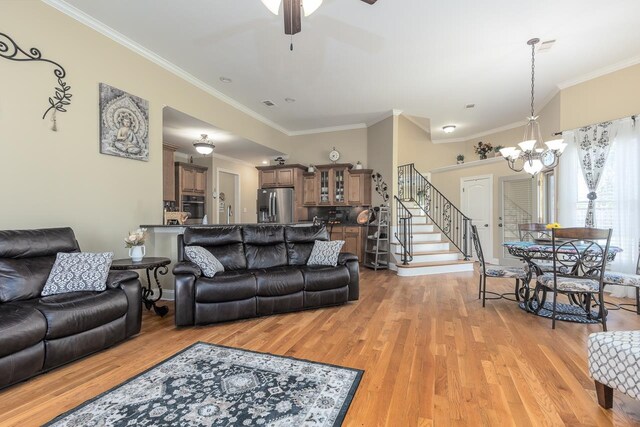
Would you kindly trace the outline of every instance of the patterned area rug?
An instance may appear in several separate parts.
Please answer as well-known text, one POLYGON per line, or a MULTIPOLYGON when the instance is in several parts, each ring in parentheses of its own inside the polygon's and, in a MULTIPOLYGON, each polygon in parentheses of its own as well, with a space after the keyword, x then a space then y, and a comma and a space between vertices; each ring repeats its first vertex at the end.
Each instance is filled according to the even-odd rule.
POLYGON ((290 426, 341 426, 364 371, 198 342, 141 374, 60 416, 46 424, 52 426, 290 426))
MULTIPOLYGON (((595 324, 601 322, 596 318, 600 315, 595 311, 591 311, 592 319, 586 318, 586 312, 581 308, 574 305, 563 303, 557 303, 556 314, 556 320, 588 324, 595 324)), ((552 318, 552 303, 546 301, 544 305, 537 314, 539 316, 548 318, 552 318)), ((531 304, 534 309, 537 308, 537 302, 533 301, 531 304)), ((526 310, 523 302, 522 301, 519 305, 521 309, 526 310)))

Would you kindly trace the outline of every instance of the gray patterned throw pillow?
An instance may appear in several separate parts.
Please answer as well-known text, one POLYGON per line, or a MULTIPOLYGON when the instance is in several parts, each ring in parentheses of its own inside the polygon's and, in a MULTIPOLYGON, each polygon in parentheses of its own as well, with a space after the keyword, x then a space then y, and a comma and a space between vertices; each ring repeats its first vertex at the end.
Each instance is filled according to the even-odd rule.
POLYGON ((322 241, 316 240, 310 256, 306 265, 337 266, 338 259, 340 251, 345 242, 341 240, 327 241, 322 241))
POLYGON ((188 260, 196 264, 201 269, 204 276, 212 278, 218 272, 224 272, 224 267, 216 257, 204 248, 200 246, 187 246, 185 249, 185 254, 188 260))
POLYGON ((81 252, 79 253, 58 253, 56 259, 49 276, 41 293, 44 296, 80 291, 105 291, 107 278, 113 257, 113 252, 99 253, 89 253, 81 252))

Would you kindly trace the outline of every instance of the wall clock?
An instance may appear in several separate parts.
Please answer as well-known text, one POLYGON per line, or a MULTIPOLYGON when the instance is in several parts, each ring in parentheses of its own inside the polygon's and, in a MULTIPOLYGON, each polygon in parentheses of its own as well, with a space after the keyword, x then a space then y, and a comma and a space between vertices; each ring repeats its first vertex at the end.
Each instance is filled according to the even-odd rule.
POLYGON ((339 160, 340 156, 340 153, 333 147, 332 151, 329 154, 329 159, 334 163, 335 163, 339 160))

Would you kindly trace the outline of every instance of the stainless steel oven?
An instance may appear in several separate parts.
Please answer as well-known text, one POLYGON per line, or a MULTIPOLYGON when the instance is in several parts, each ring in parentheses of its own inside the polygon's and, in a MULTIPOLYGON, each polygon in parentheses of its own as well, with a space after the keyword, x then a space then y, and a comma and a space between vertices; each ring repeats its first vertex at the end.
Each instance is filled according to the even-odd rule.
POLYGON ((203 219, 205 215, 205 196, 194 196, 182 195, 182 211, 189 213, 189 217, 186 224, 201 224, 203 219))

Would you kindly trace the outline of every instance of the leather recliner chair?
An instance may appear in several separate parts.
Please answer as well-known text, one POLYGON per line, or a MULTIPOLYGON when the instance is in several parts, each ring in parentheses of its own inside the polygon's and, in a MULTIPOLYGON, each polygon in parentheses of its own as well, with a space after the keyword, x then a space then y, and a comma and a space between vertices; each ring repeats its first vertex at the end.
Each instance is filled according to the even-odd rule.
POLYGON ((102 292, 82 291, 40 297, 41 292, 59 252, 76 252, 80 250, 71 227, 50 229, 0 231, 0 388, 2 388, 111 346, 138 333, 141 327, 141 287, 137 273, 130 271, 109 272, 106 289, 102 292))
POLYGON ((175 322, 177 326, 198 325, 342 304, 359 299, 359 265, 356 255, 345 253, 340 254, 337 266, 306 266, 316 240, 329 241, 329 234, 324 226, 299 227, 275 225, 244 225, 246 226, 195 227, 186 229, 184 235, 178 235, 178 262, 172 271, 175 277, 175 322), (196 264, 184 260, 184 246, 202 246, 212 253, 223 265, 226 270, 210 278, 204 277, 196 264))

